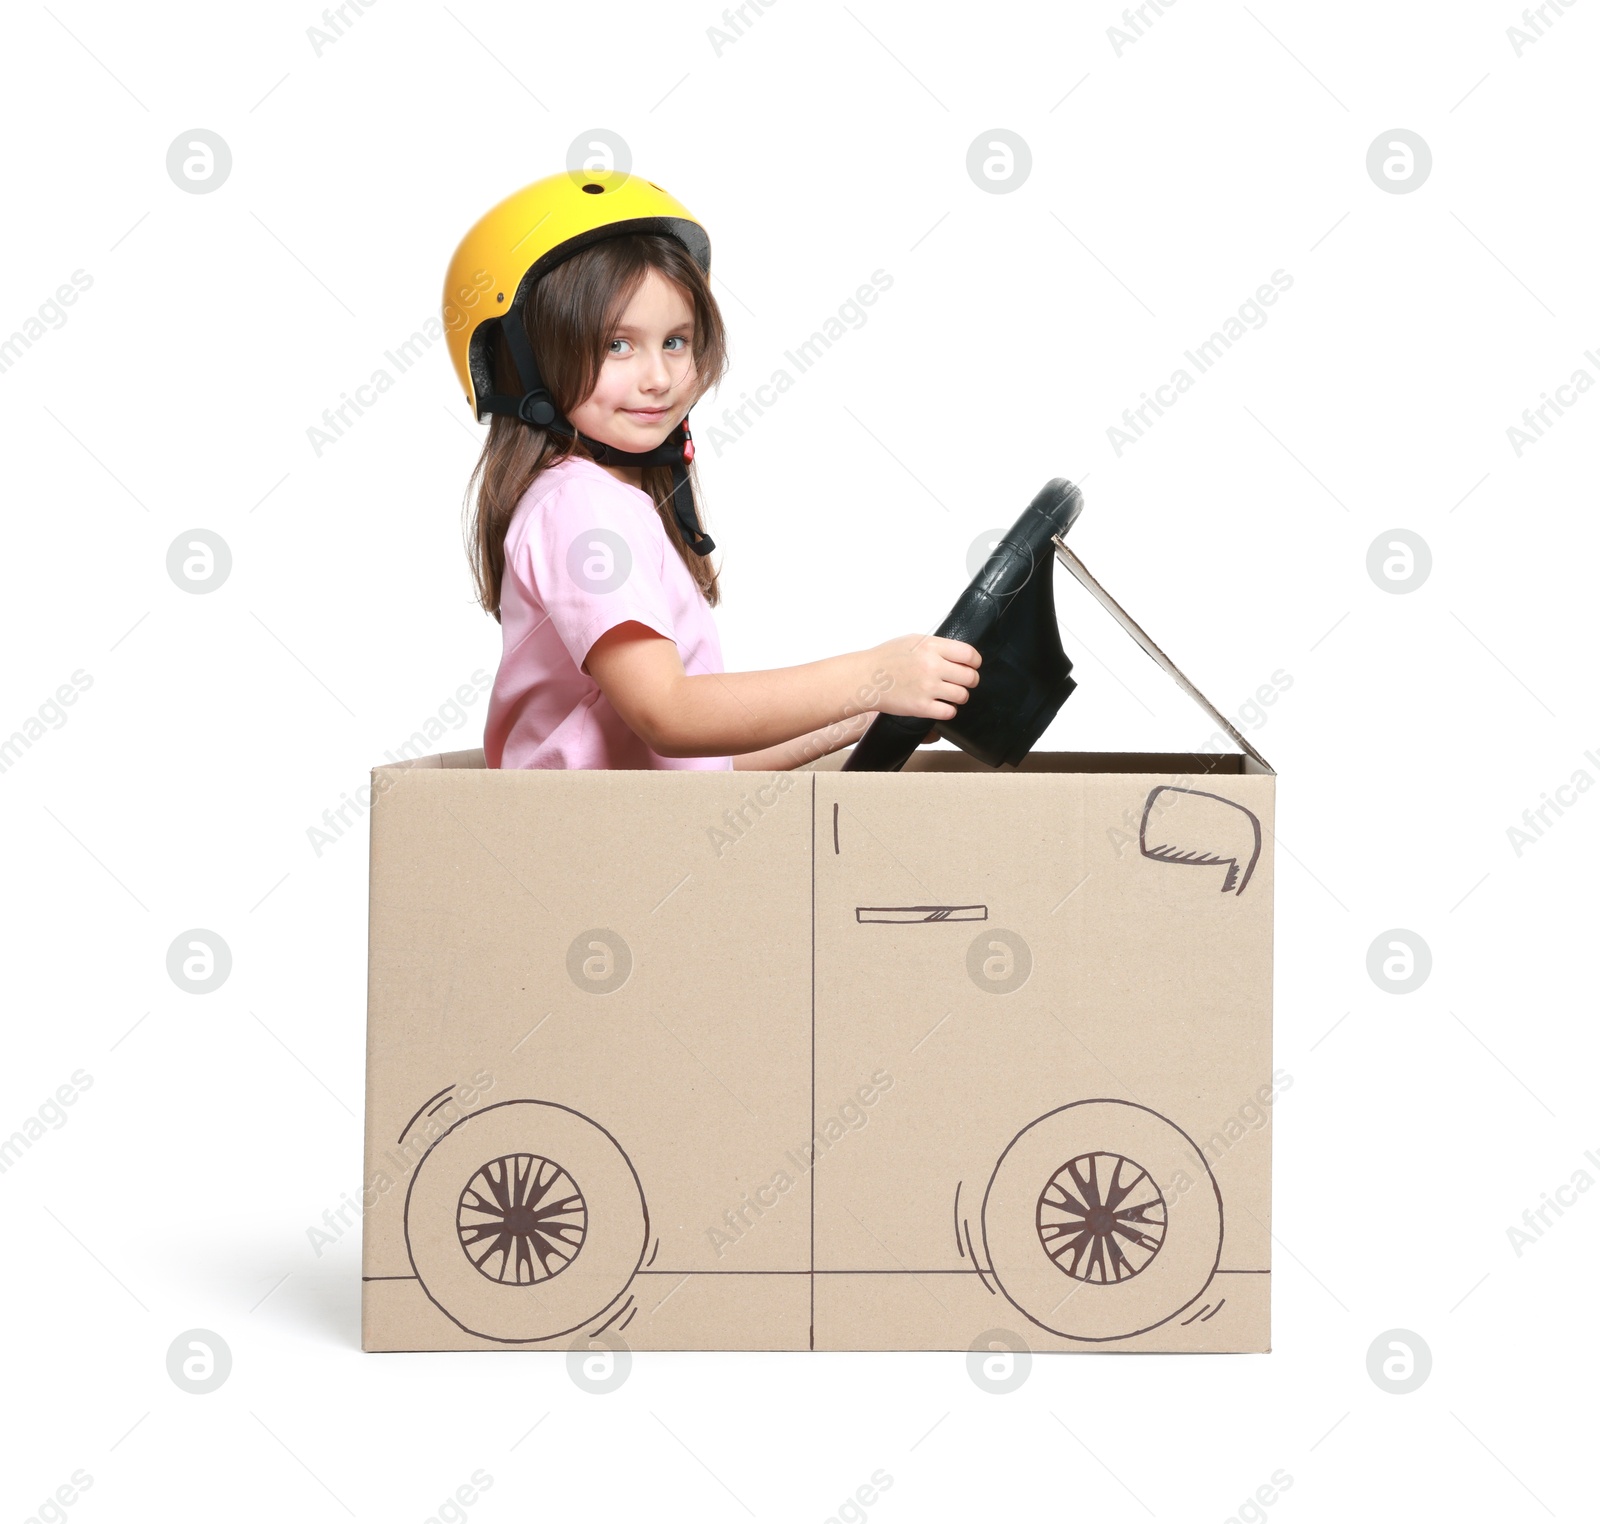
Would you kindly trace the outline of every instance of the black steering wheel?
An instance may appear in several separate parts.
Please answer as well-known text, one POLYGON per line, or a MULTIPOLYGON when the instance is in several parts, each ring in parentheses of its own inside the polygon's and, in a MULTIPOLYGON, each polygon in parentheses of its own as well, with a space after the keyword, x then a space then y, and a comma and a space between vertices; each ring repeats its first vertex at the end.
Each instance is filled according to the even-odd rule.
MULTIPOLYGON (((982 656, 979 681, 951 720, 934 723, 938 734, 990 767, 1017 766, 1043 733, 1076 685, 1060 639, 1053 601, 1053 537, 1066 533, 1082 511, 1082 491, 1064 478, 1051 479, 997 544, 987 561, 934 634, 974 645, 982 656)), ((840 770, 899 771, 929 732, 929 720, 880 712, 854 747, 840 770)))

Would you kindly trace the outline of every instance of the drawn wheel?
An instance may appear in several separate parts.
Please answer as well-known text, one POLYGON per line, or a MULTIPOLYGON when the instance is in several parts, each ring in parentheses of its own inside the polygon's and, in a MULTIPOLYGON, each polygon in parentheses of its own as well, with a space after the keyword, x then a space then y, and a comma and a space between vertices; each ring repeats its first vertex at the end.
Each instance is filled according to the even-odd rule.
POLYGON ((1065 1337, 1093 1342, 1127 1338, 1164 1323, 1195 1301, 1209 1284, 1219 1262, 1223 1225, 1220 1191, 1200 1151, 1179 1128, 1146 1106, 1098 1098, 1074 1103, 1046 1114, 1024 1128, 1003 1151, 985 1193, 981 1225, 988 1261, 1004 1295, 1031 1321, 1065 1337))
POLYGON ((1166 1201, 1144 1168, 1121 1155, 1104 1153, 1087 1154, 1068 1162, 1049 1180, 1039 1197, 1036 1226, 1045 1251, 1067 1275, 1087 1283, 1126 1282, 1146 1267, 1162 1245, 1166 1231, 1166 1201))
POLYGON ((555 1338, 575 1331, 619 1299, 642 1261, 648 1239, 648 1217, 636 1172, 612 1135, 571 1108, 530 1099, 493 1104, 462 1119, 437 1140, 419 1162, 407 1192, 404 1229, 412 1265, 428 1298, 464 1331, 501 1342, 520 1343, 555 1338))
POLYGON ((523 1285, 551 1278, 567 1267, 582 1246, 587 1215, 583 1196, 565 1168, 539 1156, 523 1153, 488 1161, 469 1181, 458 1203, 457 1232, 463 1249, 481 1274, 497 1282, 523 1285))

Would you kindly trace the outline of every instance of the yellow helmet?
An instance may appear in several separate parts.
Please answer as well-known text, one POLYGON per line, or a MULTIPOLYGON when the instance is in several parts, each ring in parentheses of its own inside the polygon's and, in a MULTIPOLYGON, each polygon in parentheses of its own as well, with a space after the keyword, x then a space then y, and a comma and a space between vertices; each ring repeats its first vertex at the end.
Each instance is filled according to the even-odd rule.
POLYGON ((695 455, 687 415, 662 443, 648 452, 627 452, 580 433, 560 412, 543 382, 520 313, 532 285, 549 270, 599 240, 634 232, 664 234, 676 238, 709 276, 711 244, 706 230, 680 203, 654 183, 626 172, 577 170, 539 179, 497 204, 474 224, 453 254, 444 284, 443 319, 450 356, 476 419, 492 411, 578 439, 599 464, 672 465, 671 508, 686 546, 696 554, 709 555, 716 543, 700 528, 687 468, 695 455), (521 382, 520 396, 494 393, 490 354, 491 324, 499 327, 521 382))
MULTIPOLYGON (((443 296, 443 319, 450 356, 476 419, 488 411, 510 411, 530 422, 545 422, 513 407, 494 406, 488 342, 490 324, 519 311, 532 285, 551 269, 598 240, 631 232, 665 233, 678 239, 707 274, 710 268, 710 239, 704 227, 671 195, 642 177, 618 171, 562 171, 536 181, 498 203, 474 223, 450 259, 443 296)), ((519 324, 505 324, 502 329, 520 369, 519 324)))

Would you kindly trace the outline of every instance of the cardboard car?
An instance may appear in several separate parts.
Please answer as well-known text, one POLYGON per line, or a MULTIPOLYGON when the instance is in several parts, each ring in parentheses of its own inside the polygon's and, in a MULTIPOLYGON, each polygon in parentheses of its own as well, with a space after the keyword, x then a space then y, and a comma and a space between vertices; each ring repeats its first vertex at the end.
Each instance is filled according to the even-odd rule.
POLYGON ((897 773, 847 770, 848 750, 788 772, 488 770, 481 750, 434 754, 372 769, 362 1347, 370 1351, 581 1348, 593 1339, 635 1349, 968 1350, 998 1341, 1039 1351, 1248 1351, 1269 1349, 1273 769, 1152 643, 1058 537, 1053 554, 1213 719, 1236 753, 1029 752, 1016 766, 988 767, 962 751, 916 751, 897 773))

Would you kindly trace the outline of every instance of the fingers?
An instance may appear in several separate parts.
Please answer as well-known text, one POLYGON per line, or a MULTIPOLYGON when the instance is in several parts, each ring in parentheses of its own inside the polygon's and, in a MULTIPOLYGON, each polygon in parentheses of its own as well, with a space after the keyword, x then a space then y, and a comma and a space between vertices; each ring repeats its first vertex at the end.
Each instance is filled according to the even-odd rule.
POLYGON ((966 642, 939 637, 937 650, 947 661, 975 669, 981 665, 982 659, 981 654, 976 647, 966 642))
MULTIPOLYGON (((972 643, 935 636, 920 635, 901 638, 909 643, 891 658, 895 677, 888 686, 899 688, 905 705, 896 704, 884 711, 944 722, 954 719, 980 680, 981 654, 972 643)), ((886 643, 885 650, 901 646, 899 641, 886 643)))

